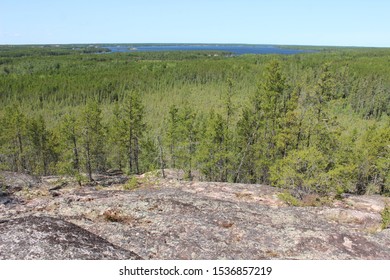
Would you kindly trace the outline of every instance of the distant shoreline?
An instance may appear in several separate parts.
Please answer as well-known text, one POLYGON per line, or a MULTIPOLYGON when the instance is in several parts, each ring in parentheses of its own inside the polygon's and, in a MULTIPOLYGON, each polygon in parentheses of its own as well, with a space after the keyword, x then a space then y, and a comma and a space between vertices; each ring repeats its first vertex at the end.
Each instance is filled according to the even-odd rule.
POLYGON ((175 51, 219 51, 224 52, 231 53, 235 55, 252 54, 287 54, 287 55, 311 52, 315 51, 307 49, 308 50, 289 48, 285 48, 277 46, 271 45, 260 45, 238 44, 122 44, 108 44, 100 47, 108 49, 112 53, 142 52, 175 51))

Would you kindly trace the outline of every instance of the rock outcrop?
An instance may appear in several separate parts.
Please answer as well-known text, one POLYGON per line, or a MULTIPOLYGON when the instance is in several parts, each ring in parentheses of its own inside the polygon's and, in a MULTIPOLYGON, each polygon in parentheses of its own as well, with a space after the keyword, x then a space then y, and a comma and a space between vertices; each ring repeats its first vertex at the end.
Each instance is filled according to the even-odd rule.
POLYGON ((8 240, 7 247, 12 246, 12 235, 19 241, 26 237, 27 232, 21 233, 21 229, 29 229, 37 236, 46 236, 40 243, 32 244, 37 254, 24 255, 21 245, 14 244, 14 250, 3 253, 3 247, 0 248, 2 258, 48 258, 48 254, 39 255, 39 248, 57 248, 53 258, 61 259, 70 258, 94 258, 100 255, 109 258, 125 259, 136 257, 132 252, 144 259, 390 259, 390 229, 382 229, 382 220, 381 213, 388 202, 388 198, 377 196, 350 196, 315 207, 290 207, 279 195, 281 190, 269 186, 202 182, 189 182, 173 179, 154 178, 142 176, 139 180, 139 188, 125 191, 122 185, 113 185, 106 187, 94 185, 79 187, 74 184, 68 184, 56 190, 57 195, 53 197, 48 190, 57 184, 43 179, 41 186, 27 197, 22 194, 15 194, 19 202, 0 206, 0 219, 22 218, 0 224, 0 244, 3 233, 7 232, 8 240), (82 240, 81 245, 92 250, 90 254, 83 255, 78 251, 67 252, 62 243, 60 228, 68 228, 77 233, 77 237, 69 237, 69 247, 77 248, 75 240, 82 240), (42 234, 35 226, 37 220, 43 226, 47 223, 56 225, 51 227, 46 226, 42 234), (101 244, 100 249, 93 247, 96 239, 96 244, 101 244))
POLYGON ((24 174, 13 172, 0 171, 0 186, 3 192, 9 193, 13 193, 19 191, 20 191, 24 188, 30 188, 38 186, 40 183, 40 179, 36 177, 26 174, 24 174))
POLYGON ((87 259, 91 260, 110 259, 141 259, 138 255, 118 247, 108 242, 100 237, 85 230, 73 224, 57 218, 28 216, 28 217, 0 221, 0 259, 15 259, 19 260, 38 259, 54 259, 58 260, 73 259, 87 259))

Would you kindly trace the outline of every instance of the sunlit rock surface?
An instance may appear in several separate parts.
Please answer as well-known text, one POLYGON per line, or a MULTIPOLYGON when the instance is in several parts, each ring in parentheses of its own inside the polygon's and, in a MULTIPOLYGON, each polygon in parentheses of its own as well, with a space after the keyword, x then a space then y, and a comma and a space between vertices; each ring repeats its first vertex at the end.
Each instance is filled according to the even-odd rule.
POLYGON ((382 229, 381 214, 389 198, 377 196, 351 196, 316 207, 289 207, 278 195, 282 190, 267 186, 221 183, 197 182, 187 182, 171 176, 166 179, 150 176, 139 176, 137 189, 125 190, 122 184, 101 185, 98 180, 95 184, 79 187, 74 181, 52 190, 65 179, 53 177, 42 178, 41 182, 27 191, 22 190, 9 196, 12 202, 0 205, 0 224, 0 258, 7 259, 128 259, 134 258, 151 259, 390 259, 390 229, 382 229))

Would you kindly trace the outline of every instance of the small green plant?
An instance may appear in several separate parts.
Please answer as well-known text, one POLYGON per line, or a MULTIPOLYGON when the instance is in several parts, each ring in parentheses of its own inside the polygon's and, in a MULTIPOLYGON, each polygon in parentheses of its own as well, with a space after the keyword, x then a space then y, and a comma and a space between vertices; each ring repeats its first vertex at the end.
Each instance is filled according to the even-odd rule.
POLYGON ((343 198, 343 194, 345 193, 343 188, 339 186, 338 185, 335 189, 336 192, 335 197, 336 200, 342 200, 343 198))
POLYGON ((149 186, 158 185, 160 181, 159 178, 161 173, 160 170, 154 170, 156 171, 151 171, 146 173, 143 178, 139 178, 138 183, 143 185, 144 186, 149 186))
POLYGON ((5 180, 4 176, 0 175, 0 193, 3 192, 5 193, 7 189, 6 188, 5 180))
POLYGON ((99 191, 100 191, 104 189, 104 186, 100 185, 96 185, 95 189, 99 191))
POLYGON ((80 173, 76 173, 75 175, 75 179, 79 186, 82 186, 82 184, 88 181, 88 178, 84 175, 80 173))
POLYGON ((382 221, 382 229, 385 229, 389 227, 390 223, 390 208, 388 204, 386 204, 385 207, 381 213, 382 221))
POLYGON ((2 193, 6 193, 7 192, 7 188, 5 184, 0 180, 0 196, 2 193))
POLYGON ((278 194, 278 198, 287 203, 288 205, 293 206, 300 206, 301 204, 301 202, 296 198, 294 196, 287 192, 283 192, 278 194))
POLYGON ((138 181, 136 177, 132 176, 126 183, 123 187, 125 191, 126 190, 132 190, 138 187, 139 182, 138 181))
POLYGON ((31 192, 30 188, 28 186, 24 186, 20 192, 19 192, 22 196, 23 197, 28 200, 31 200, 33 197, 33 192, 31 192))

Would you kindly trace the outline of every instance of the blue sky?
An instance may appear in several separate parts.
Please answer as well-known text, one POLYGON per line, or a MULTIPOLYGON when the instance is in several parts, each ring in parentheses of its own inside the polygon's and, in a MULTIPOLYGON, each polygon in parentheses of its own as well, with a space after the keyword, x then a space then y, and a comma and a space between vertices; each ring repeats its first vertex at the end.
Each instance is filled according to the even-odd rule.
POLYGON ((75 43, 172 43, 176 42, 189 43, 241 43, 264 44, 321 45, 390 47, 390 0, 328 0, 324 1, 305 0, 178 0, 50 0, 0 0, 0 44, 52 44, 75 43))

